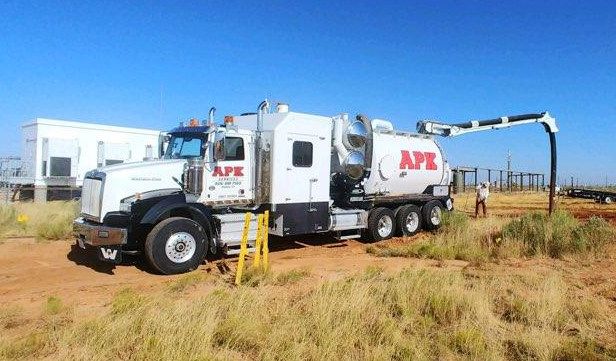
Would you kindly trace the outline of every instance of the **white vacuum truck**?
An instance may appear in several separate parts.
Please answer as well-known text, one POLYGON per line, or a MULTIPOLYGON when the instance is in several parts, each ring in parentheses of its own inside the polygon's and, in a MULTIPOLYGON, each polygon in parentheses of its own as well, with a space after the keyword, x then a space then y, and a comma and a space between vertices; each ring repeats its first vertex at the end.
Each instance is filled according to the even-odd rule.
MULTIPOLYGON (((88 173, 83 185, 81 215, 74 223, 74 231, 78 244, 83 248, 94 248, 102 260, 121 263, 123 254, 143 254, 153 268, 163 274, 181 273, 197 268, 209 252, 231 254, 238 252, 245 212, 270 211, 269 234, 283 236, 332 232, 337 239, 364 238, 376 241, 399 235, 411 235, 423 228, 431 230, 439 227, 443 211, 453 209, 449 191, 450 169, 441 148, 430 135, 398 131, 388 121, 357 116, 353 119, 344 114, 332 117, 290 112, 287 105, 279 103, 272 113, 268 101, 259 104, 258 112, 226 117, 223 125, 213 125, 213 107, 207 126, 194 123, 171 130, 164 160, 124 164, 100 168, 88 173)), ((255 240, 254 230, 248 240, 255 240)))

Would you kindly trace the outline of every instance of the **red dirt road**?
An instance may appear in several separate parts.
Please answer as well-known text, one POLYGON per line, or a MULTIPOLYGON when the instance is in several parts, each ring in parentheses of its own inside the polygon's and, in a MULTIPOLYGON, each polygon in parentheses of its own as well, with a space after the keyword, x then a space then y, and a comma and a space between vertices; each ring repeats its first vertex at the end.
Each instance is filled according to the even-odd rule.
MULTIPOLYGON (((18 305, 26 311, 38 313, 46 299, 51 296, 59 297, 63 303, 74 306, 77 313, 90 313, 95 309, 108 305, 114 293, 121 289, 129 287, 142 292, 161 290, 171 281, 182 276, 164 276, 152 274, 143 265, 137 264, 114 266, 97 260, 95 254, 85 252, 77 247, 70 241, 61 241, 45 243, 38 243, 31 239, 9 239, 0 244, 0 305, 18 305)), ((270 264, 275 273, 299 267, 309 269, 314 280, 325 279, 335 279, 364 269, 371 264, 389 270, 394 270, 420 264, 427 266, 442 265, 438 261, 398 258, 378 258, 366 253, 364 244, 354 241, 339 243, 333 240, 324 241, 313 239, 299 241, 289 240, 280 240, 274 238, 271 242, 270 264)), ((229 282, 235 270, 235 258, 224 261, 218 260, 211 261, 201 266, 198 271, 210 274, 214 282, 209 282, 211 288, 215 283, 229 282), (223 264, 228 265, 226 272, 223 264)), ((463 267, 467 263, 459 261, 446 262, 452 267, 463 267)))

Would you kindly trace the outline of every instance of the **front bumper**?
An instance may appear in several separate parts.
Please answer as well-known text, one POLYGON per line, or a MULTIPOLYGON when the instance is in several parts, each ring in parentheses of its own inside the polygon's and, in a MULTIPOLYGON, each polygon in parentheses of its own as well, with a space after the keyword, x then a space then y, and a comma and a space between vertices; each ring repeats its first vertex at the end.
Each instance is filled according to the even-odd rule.
POLYGON ((90 245, 95 247, 102 246, 120 246, 126 244, 127 240, 128 232, 126 228, 111 227, 103 225, 99 223, 92 222, 80 217, 73 222, 73 234, 80 246, 90 245))

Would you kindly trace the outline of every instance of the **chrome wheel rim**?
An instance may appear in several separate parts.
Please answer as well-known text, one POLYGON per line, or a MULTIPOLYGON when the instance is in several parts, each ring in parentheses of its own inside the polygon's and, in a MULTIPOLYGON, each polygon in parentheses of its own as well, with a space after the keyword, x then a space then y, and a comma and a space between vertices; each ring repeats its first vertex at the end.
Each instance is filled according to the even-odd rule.
POLYGON ((440 225, 441 221, 442 212, 439 206, 434 206, 430 212, 430 219, 432 224, 435 225, 440 225))
POLYGON ((408 233, 412 233, 416 231, 419 226, 419 216, 416 212, 412 212, 407 215, 405 222, 405 227, 408 233))
POLYGON ((391 217, 387 215, 385 215, 379 219, 378 224, 377 231, 380 237, 384 238, 389 236, 391 234, 393 227, 393 222, 391 217))
POLYGON ((606 197, 605 202, 607 204, 611 204, 612 202, 612 201, 611 197, 606 197))
POLYGON ((196 249, 196 242, 193 236, 186 232, 179 232, 171 235, 166 242, 165 248, 165 252, 169 260, 175 263, 183 263, 189 260, 194 256, 196 249))

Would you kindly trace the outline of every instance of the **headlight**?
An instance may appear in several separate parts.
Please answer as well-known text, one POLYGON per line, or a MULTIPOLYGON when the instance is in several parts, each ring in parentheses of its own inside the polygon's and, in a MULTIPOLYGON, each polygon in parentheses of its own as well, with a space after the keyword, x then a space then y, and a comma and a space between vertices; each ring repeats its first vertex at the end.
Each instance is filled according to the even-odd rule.
POLYGON ((129 213, 131 212, 132 202, 133 201, 128 200, 124 200, 120 202, 119 210, 122 212, 129 213))
POLYGON ((141 194, 139 193, 135 193, 135 195, 122 199, 120 202, 119 210, 122 212, 130 213, 131 211, 132 204, 137 200, 141 199, 141 194))

